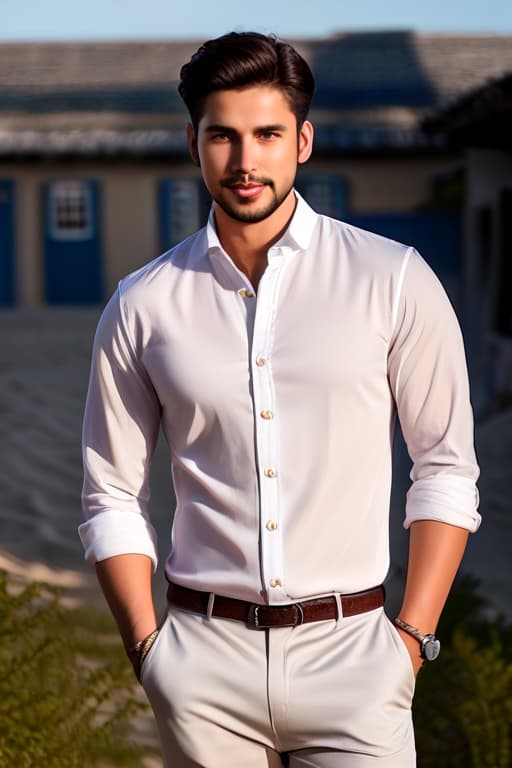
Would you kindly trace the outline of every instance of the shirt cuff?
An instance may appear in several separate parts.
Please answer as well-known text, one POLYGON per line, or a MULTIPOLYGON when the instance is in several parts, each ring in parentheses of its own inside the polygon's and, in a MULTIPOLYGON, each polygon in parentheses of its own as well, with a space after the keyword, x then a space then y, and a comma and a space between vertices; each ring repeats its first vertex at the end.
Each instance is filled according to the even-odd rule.
POLYGON ((86 522, 80 525, 78 530, 85 552, 85 559, 92 565, 113 556, 124 554, 143 554, 151 558, 155 571, 158 563, 157 538, 155 529, 151 524, 142 514, 133 512, 107 508, 96 514, 86 522))
POLYGON ((473 533, 480 527, 481 517, 477 510, 479 499, 478 491, 473 479, 457 475, 441 474, 420 479, 414 482, 407 494, 406 513, 404 528, 409 528, 412 522, 419 520, 434 520, 463 528, 473 533))

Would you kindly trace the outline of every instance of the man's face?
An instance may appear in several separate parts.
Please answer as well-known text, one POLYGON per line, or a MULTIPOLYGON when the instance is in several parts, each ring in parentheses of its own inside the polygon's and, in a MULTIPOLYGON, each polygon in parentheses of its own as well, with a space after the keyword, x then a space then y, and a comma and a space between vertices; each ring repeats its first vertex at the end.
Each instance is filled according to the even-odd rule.
POLYGON ((207 97, 196 134, 190 124, 188 128, 189 145, 193 159, 200 165, 205 183, 213 199, 228 216, 237 221, 251 223, 262 221, 272 214, 290 194, 294 183, 298 162, 305 162, 312 152, 312 125, 306 121, 298 134, 296 118, 282 92, 273 86, 256 86, 240 89, 214 92, 207 97))

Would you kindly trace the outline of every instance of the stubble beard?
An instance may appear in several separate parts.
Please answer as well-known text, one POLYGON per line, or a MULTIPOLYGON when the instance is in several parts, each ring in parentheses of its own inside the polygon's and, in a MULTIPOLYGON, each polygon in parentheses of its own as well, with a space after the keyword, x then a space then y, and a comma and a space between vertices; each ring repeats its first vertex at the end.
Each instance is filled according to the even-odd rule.
MULTIPOLYGON (((272 193, 272 198, 268 204, 263 208, 255 211, 250 210, 250 201, 231 204, 220 196, 221 195, 212 197, 216 203, 229 217, 238 222, 250 224, 263 221, 272 215, 282 204, 288 196, 293 188, 293 183, 282 193, 278 195, 272 180, 263 179, 259 180, 254 179, 254 181, 262 181, 272 193)), ((221 186, 229 188, 230 184, 224 182, 221 186)))

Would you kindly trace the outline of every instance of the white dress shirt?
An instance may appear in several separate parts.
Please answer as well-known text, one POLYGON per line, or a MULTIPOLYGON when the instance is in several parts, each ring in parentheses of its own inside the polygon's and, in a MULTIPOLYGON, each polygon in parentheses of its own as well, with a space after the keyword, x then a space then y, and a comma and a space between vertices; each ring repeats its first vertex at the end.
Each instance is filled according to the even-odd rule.
POLYGON ((463 344, 455 314, 437 278, 414 249, 316 213, 298 196, 296 211, 284 236, 268 251, 268 262, 257 291, 220 246, 212 214, 206 227, 122 281, 105 309, 96 334, 84 427, 84 522, 79 532, 90 563, 124 553, 145 553, 156 563, 156 536, 148 514, 150 462, 160 425, 168 442, 177 501, 170 552, 165 568, 167 578, 181 585, 257 602, 281 603, 332 592, 351 593, 382 583, 389 567, 388 527, 393 433, 397 413, 413 463, 404 526, 420 519, 438 520, 473 531, 479 526, 472 416, 463 344))

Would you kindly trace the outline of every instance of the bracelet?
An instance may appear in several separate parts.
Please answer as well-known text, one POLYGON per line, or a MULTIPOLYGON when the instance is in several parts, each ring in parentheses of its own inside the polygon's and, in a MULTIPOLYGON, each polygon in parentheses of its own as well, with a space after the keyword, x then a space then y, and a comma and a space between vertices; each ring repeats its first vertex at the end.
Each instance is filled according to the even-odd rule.
POLYGON ((127 652, 134 669, 136 676, 140 681, 140 675, 143 663, 159 632, 159 628, 158 627, 131 648, 127 652))

